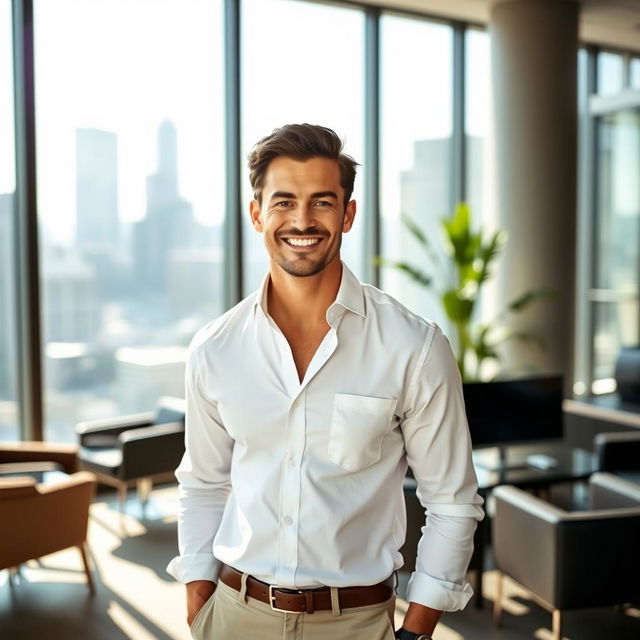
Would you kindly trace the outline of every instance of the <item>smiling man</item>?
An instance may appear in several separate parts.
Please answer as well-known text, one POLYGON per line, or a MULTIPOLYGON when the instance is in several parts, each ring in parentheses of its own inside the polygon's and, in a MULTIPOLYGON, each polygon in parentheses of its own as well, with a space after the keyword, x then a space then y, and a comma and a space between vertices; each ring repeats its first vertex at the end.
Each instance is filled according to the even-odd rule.
POLYGON ((412 313, 389 295, 358 281, 340 258, 341 236, 352 228, 357 209, 352 197, 356 162, 343 153, 339 136, 325 127, 304 124, 283 126, 257 143, 248 159, 254 197, 249 210, 255 230, 262 233, 271 264, 260 289, 196 333, 190 346, 186 370, 186 453, 176 473, 180 485, 179 554, 167 568, 187 588, 187 620, 197 640, 283 639, 288 640, 379 640, 429 638, 442 612, 462 609, 473 593, 464 578, 473 547, 473 532, 483 512, 471 460, 471 449, 458 370, 447 339, 434 323, 412 313), (394 631, 395 573, 401 566, 406 524, 402 484, 409 464, 418 482, 418 496, 428 513, 408 591, 409 607, 401 629, 394 631))

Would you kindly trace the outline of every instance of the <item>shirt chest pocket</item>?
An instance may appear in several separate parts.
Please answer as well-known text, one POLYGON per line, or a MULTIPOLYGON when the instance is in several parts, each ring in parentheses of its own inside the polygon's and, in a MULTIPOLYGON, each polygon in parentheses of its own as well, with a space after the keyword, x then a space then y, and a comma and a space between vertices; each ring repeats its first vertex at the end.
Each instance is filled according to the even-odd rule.
POLYGON ((328 447, 328 456, 331 461, 349 471, 357 471, 373 464, 380 459, 383 439, 390 427, 397 400, 393 398, 381 398, 338 393, 334 395, 328 447))

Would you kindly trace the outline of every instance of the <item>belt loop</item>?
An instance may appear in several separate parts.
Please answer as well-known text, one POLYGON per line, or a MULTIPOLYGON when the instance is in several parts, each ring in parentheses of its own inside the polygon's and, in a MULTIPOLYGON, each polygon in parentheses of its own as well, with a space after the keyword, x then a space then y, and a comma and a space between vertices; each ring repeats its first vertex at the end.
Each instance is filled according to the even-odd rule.
POLYGON ((247 592, 247 582, 248 574, 243 572, 241 576, 241 586, 238 597, 241 602, 246 603, 247 601, 246 590, 247 592))
POLYGON ((314 593, 311 589, 305 590, 306 606, 305 613, 310 614, 314 613, 314 604, 313 597, 314 593))
POLYGON ((334 587, 330 587, 330 591, 332 608, 332 612, 334 616, 340 616, 341 612, 339 603, 339 599, 338 588, 334 587))

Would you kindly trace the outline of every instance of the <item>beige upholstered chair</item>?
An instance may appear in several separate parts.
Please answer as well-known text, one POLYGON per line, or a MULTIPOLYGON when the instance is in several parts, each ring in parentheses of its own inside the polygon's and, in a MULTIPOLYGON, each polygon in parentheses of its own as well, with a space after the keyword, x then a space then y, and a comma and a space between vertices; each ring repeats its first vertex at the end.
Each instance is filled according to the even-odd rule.
MULTIPOLYGON (((80 471, 50 484, 37 484, 35 479, 28 477, 0 477, 0 569, 13 568, 28 560, 37 558, 73 546, 79 548, 90 591, 95 592, 88 562, 86 544, 89 507, 95 492, 96 480, 92 472, 80 471)), ((0 454, 1 466, 8 467, 16 462, 23 463, 32 461, 41 465, 46 462, 55 462, 67 472, 75 467, 75 455, 73 449, 52 446, 48 456, 45 449, 48 445, 40 443, 20 443, 14 448, 18 456, 12 456, 8 446, 4 444, 0 454), (30 447, 35 452, 35 456, 28 455, 30 447)))

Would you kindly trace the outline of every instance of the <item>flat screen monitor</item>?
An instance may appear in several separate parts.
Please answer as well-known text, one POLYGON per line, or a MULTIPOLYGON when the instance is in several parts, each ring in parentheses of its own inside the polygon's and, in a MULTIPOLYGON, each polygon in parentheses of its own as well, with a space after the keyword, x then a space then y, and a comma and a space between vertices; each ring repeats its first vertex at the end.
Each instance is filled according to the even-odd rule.
POLYGON ((561 375, 554 375, 499 381, 463 383, 463 391, 466 411, 473 447, 501 447, 500 457, 503 458, 503 446, 511 444, 557 439, 563 438, 563 379, 561 375))

